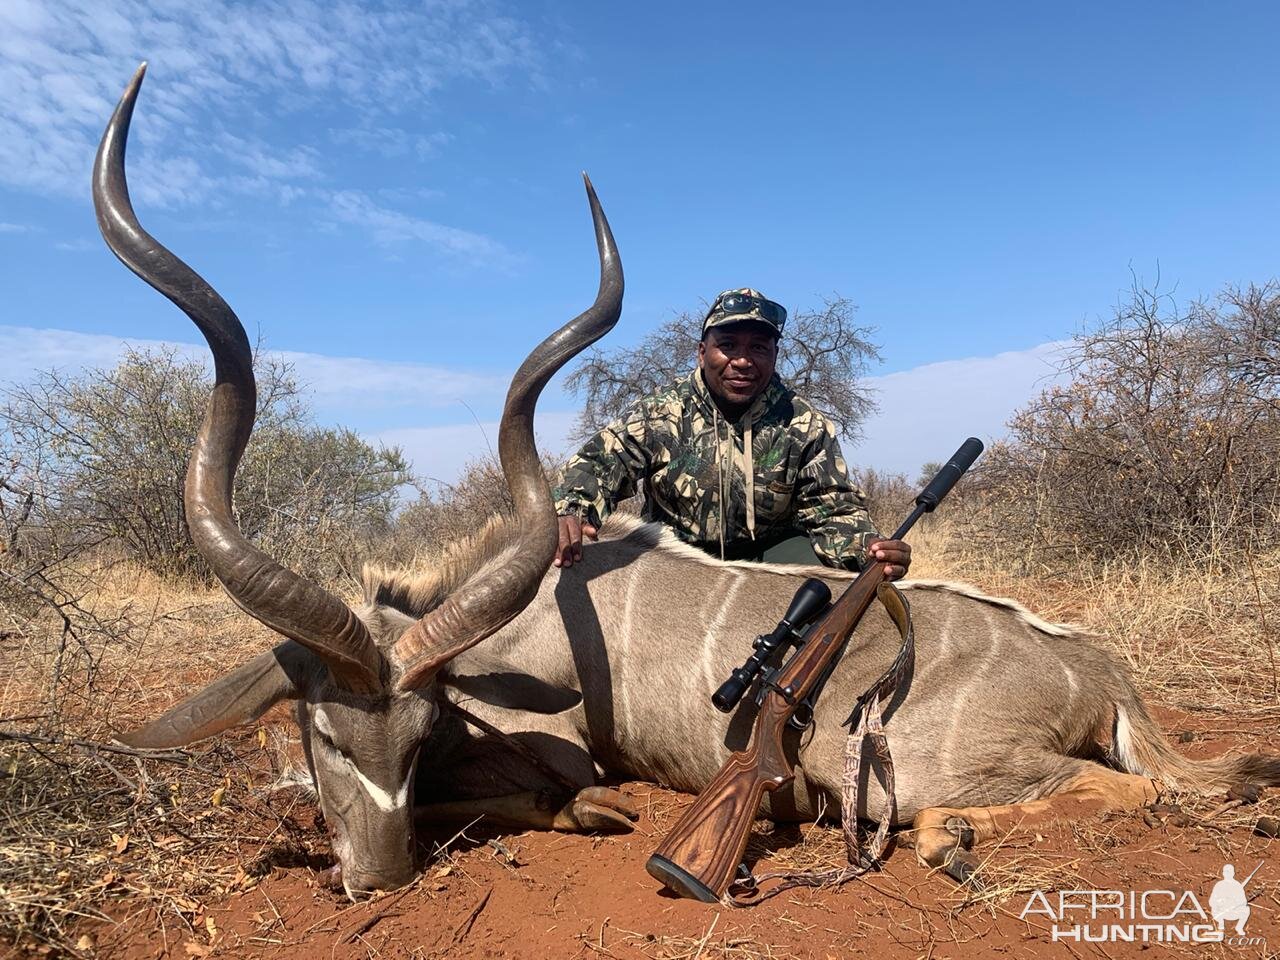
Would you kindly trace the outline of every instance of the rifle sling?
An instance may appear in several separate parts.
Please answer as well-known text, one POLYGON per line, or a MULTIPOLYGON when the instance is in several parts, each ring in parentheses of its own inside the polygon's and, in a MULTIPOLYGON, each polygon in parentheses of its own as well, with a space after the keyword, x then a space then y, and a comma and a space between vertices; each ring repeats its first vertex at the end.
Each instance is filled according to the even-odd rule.
POLYGON ((823 870, 772 872, 735 881, 730 886, 724 899, 729 906, 751 906, 794 887, 839 885, 878 867, 897 811, 894 767, 883 725, 883 711, 901 685, 913 673, 915 657, 914 633, 908 601, 892 583, 884 582, 877 588, 877 596, 898 629, 903 642, 892 664, 858 699, 845 725, 851 727, 845 745, 841 806, 842 824, 848 862, 845 866, 823 870), (863 755, 867 739, 874 753, 874 761, 882 772, 885 803, 876 831, 865 849, 858 832, 859 784, 863 755), (776 885, 763 890, 759 884, 777 880, 776 885))
POLYGON ((444 699, 440 706, 454 712, 465 722, 481 732, 493 737, 529 762, 532 766, 572 795, 582 789, 584 785, 576 783, 564 774, 552 766, 525 744, 491 724, 476 716, 458 704, 444 699))

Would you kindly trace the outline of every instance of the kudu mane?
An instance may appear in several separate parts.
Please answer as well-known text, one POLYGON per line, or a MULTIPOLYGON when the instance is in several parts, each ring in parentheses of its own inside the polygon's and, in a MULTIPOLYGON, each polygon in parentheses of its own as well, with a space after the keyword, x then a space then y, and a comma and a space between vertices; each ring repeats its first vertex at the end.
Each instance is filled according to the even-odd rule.
POLYGON ((368 562, 362 568, 363 600, 368 607, 386 606, 414 618, 420 618, 439 606, 443 600, 472 578, 497 564, 504 563, 511 548, 511 529, 516 521, 506 514, 492 516, 477 533, 416 557, 408 567, 394 567, 368 562))
MULTIPOLYGON (((504 532, 510 519, 496 514, 476 535, 416 560, 409 568, 394 568, 367 563, 362 574, 365 602, 373 606, 385 605, 414 618, 424 616, 454 590, 493 563, 501 561, 509 542, 504 532)), ((610 543, 637 553, 655 551, 715 569, 734 568, 786 577, 815 576, 830 581, 852 581, 854 573, 826 567, 720 560, 682 541, 660 522, 646 522, 631 514, 617 513, 610 516, 599 531, 600 544, 586 544, 587 551, 610 543)), ((1043 634, 1058 637, 1093 637, 1093 633, 1077 625, 1051 622, 1038 616, 1016 600, 988 595, 971 584, 948 580, 924 579, 899 582, 903 590, 942 592, 962 596, 1013 612, 1019 620, 1043 634)))

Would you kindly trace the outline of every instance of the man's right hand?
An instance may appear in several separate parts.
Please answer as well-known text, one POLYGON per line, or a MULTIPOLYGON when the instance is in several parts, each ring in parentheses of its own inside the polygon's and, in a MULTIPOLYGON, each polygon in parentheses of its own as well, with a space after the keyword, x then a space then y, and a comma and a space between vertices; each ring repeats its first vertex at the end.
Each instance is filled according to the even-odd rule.
POLYGON ((570 567, 573 563, 581 560, 584 535, 593 541, 597 539, 597 528, 589 523, 584 523, 576 516, 560 516, 558 520, 559 524, 559 547, 553 564, 558 567, 570 567))

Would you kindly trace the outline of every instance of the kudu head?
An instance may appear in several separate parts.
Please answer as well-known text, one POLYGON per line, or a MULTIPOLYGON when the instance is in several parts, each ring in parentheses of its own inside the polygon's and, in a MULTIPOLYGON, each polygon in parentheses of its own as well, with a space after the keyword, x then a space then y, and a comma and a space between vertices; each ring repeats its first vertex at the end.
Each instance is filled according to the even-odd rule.
POLYGON ((141 228, 130 203, 124 167, 127 132, 146 67, 143 63, 125 91, 104 133, 93 170, 93 194, 99 226, 110 248, 126 266, 182 309, 205 336, 215 361, 215 384, 189 463, 184 492, 186 517, 195 545, 236 604, 286 639, 280 644, 182 702, 144 728, 118 736, 123 743, 142 748, 165 748, 191 743, 257 717, 282 698, 296 699, 304 746, 348 895, 401 886, 414 877, 413 776, 420 746, 438 714, 438 674, 447 661, 502 628, 532 600, 557 548, 557 523, 534 443, 533 416, 537 397, 552 375, 568 360, 609 331, 620 315, 623 274, 611 231, 589 180, 586 184, 600 258, 600 287, 594 305, 540 343, 517 370, 509 389, 499 431, 499 458, 515 506, 510 522, 495 528, 504 538, 473 571, 417 619, 373 601, 356 610, 315 583, 279 565, 243 537, 232 514, 232 480, 254 423, 256 392, 249 341, 235 313, 204 280, 141 228))

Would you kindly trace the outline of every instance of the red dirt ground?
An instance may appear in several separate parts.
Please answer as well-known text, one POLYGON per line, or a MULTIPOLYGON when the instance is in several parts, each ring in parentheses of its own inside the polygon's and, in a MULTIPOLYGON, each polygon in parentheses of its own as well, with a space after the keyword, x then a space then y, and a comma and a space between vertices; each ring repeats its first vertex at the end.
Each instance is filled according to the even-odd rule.
MULTIPOLYGON (((643 813, 633 834, 595 837, 546 833, 494 833, 473 825, 408 889, 354 905, 320 884, 319 873, 304 866, 276 868, 248 890, 205 904, 203 914, 158 916, 148 908, 131 912, 127 901, 112 910, 116 923, 86 925, 95 956, 135 960, 170 957, 355 958, 382 957, 642 958, 678 960, 724 957, 1101 957, 1169 954, 1163 945, 1053 943, 1046 916, 1019 917, 1032 889, 1191 890, 1207 910, 1209 891, 1225 862, 1234 863, 1241 878, 1262 862, 1250 889, 1253 912, 1246 933, 1266 941, 1242 946, 1180 945, 1173 949, 1195 956, 1272 957, 1280 950, 1280 845, 1240 826, 1227 830, 1195 821, 1179 826, 1142 813, 1127 813, 1043 828, 1041 833, 1011 837, 989 854, 993 881, 1017 879, 1021 890, 991 902, 971 902, 949 881, 918 866, 910 849, 893 850, 883 871, 837 889, 796 889, 749 910, 716 907, 668 896, 644 871, 644 861, 690 798, 646 784, 624 784, 643 813)), ((1180 748, 1197 757, 1275 741, 1275 722, 1244 727, 1236 720, 1192 719, 1162 710, 1165 729, 1196 731, 1195 739, 1180 748)), ((783 851, 802 838, 799 829, 782 829, 764 843, 783 851)), ((813 827, 825 849, 834 849, 836 830, 813 827)), ((429 850, 451 839, 447 831, 423 838, 429 850)), ((302 817, 320 835, 310 807, 302 817)))

